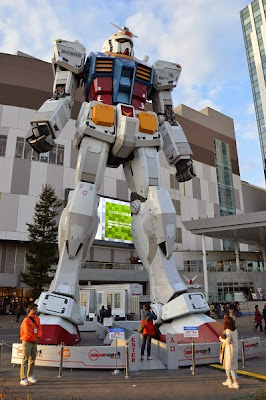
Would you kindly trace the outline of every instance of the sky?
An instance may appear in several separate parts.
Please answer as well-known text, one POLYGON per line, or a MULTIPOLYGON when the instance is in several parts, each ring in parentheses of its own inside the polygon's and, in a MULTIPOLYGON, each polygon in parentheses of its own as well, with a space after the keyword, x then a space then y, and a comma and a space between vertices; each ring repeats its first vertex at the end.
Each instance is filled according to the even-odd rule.
POLYGON ((58 38, 74 41, 78 40, 87 48, 87 52, 100 51, 103 42, 116 31, 108 22, 121 26, 128 26, 132 32, 139 37, 135 41, 135 55, 141 59, 148 54, 151 65, 158 59, 176 62, 182 66, 182 73, 177 87, 173 93, 174 107, 182 103, 199 111, 208 106, 234 119, 241 178, 249 183, 265 188, 263 169, 250 82, 239 13, 251 1, 245 0, 114 0, 0 0, 0 52, 15 54, 19 50, 46 61, 50 62, 53 54, 53 41, 58 38))

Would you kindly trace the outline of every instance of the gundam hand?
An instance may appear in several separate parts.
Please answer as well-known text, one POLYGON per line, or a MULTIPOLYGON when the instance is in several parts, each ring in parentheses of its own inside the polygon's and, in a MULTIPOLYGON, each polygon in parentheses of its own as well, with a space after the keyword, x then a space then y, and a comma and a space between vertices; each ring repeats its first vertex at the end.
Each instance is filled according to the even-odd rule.
POLYGON ((176 171, 177 169, 176 176, 178 182, 183 182, 188 181, 194 177, 196 176, 195 168, 194 167, 193 162, 191 159, 187 160, 182 159, 180 160, 179 160, 175 166, 176 166, 176 171))
POLYGON ((31 125, 32 125, 32 129, 28 132, 26 139, 27 141, 34 150, 38 153, 44 153, 49 151, 56 145, 53 139, 50 127, 48 122, 36 123, 32 122, 31 125))

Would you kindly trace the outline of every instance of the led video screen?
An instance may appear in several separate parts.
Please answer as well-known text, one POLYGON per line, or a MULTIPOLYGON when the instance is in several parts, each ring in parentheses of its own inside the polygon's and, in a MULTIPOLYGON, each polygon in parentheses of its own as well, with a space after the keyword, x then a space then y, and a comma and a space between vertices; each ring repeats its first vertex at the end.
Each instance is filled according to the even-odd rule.
POLYGON ((95 239, 102 240, 119 242, 126 243, 132 243, 131 226, 131 217, 130 206, 128 202, 100 197, 100 201, 98 209, 98 213, 100 221, 97 233, 95 239))

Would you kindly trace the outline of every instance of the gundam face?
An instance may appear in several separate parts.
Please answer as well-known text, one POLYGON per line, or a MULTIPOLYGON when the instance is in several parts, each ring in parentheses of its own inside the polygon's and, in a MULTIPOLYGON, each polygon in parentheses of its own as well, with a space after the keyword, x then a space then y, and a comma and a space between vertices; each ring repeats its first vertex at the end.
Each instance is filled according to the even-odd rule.
POLYGON ((113 24, 112 25, 119 29, 119 31, 111 36, 108 40, 105 41, 103 45, 102 50, 103 53, 108 52, 115 54, 122 54, 131 57, 135 56, 134 55, 132 37, 136 37, 128 28, 124 26, 125 27, 120 28, 113 24))

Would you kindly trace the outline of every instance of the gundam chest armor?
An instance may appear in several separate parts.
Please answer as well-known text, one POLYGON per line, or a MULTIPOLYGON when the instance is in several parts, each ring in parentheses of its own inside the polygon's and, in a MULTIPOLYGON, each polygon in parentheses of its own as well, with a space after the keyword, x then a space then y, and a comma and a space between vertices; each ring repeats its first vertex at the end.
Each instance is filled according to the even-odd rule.
MULTIPOLYGON (((162 139, 158 129, 157 115, 153 112, 145 112, 145 103, 149 98, 152 91, 154 72, 153 68, 144 62, 129 56, 118 54, 113 55, 99 52, 90 54, 85 67, 85 100, 90 106, 83 105, 78 122, 84 119, 84 114, 88 116, 86 133, 84 130, 84 135, 93 136, 94 131, 98 131, 101 126, 105 126, 104 132, 106 140, 113 144, 110 148, 110 153, 108 159, 108 166, 115 167, 132 157, 132 151, 137 147, 156 147, 158 150, 162 145, 162 139)), ((82 135, 80 136, 76 140, 79 141, 82 135)))
POLYGON ((119 103, 131 105, 137 110, 145 111, 145 103, 151 93, 153 78, 153 68, 138 60, 128 56, 120 55, 116 57, 102 53, 91 53, 89 60, 89 68, 87 80, 85 88, 85 98, 87 102, 94 100, 99 101, 109 105, 116 105, 119 103))

